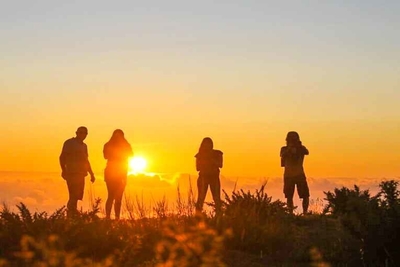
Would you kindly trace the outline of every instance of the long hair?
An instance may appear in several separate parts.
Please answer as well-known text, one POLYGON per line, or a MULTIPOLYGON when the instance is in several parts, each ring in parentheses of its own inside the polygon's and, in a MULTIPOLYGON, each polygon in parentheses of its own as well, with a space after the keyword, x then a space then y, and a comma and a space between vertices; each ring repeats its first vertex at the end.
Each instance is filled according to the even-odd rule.
POLYGON ((125 138, 124 133, 121 129, 118 129, 114 130, 112 135, 107 144, 119 144, 128 143, 128 142, 125 138))
POLYGON ((289 143, 295 143, 297 145, 301 145, 302 143, 300 139, 300 138, 299 134, 295 131, 289 131, 287 134, 286 138, 286 142, 289 143))
POLYGON ((118 157, 123 156, 123 157, 127 156, 131 154, 131 146, 124 136, 124 132, 120 129, 115 129, 109 141, 104 145, 103 152, 105 158, 108 159, 114 158, 116 156, 118 157))
POLYGON ((295 131, 290 131, 287 133, 286 140, 287 145, 292 144, 297 148, 295 153, 293 153, 289 154, 289 157, 293 159, 297 160, 303 157, 304 156, 304 152, 302 148, 302 142, 301 142, 299 134, 295 131))
POLYGON ((200 145, 199 150, 198 152, 201 153, 209 151, 213 149, 213 142, 211 138, 209 137, 205 137, 202 141, 200 145))

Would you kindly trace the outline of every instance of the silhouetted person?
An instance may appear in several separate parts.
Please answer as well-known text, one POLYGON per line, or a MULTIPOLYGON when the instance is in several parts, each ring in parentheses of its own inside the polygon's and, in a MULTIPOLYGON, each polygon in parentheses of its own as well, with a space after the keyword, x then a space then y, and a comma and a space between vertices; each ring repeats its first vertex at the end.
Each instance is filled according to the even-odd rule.
POLYGON ((104 158, 107 159, 107 163, 104 174, 105 180, 107 187, 108 193, 108 197, 106 203, 106 218, 110 219, 112 207, 115 200, 114 208, 115 214, 115 218, 119 220, 120 216, 122 198, 126 184, 128 171, 129 159, 133 154, 131 146, 124 136, 124 132, 120 129, 116 129, 113 133, 110 139, 104 146, 103 150, 104 158))
POLYGON ((77 201, 83 199, 84 192, 85 178, 89 172, 92 184, 95 180, 95 177, 88 158, 88 152, 87 145, 83 142, 88 135, 88 131, 86 127, 82 126, 76 130, 76 136, 65 141, 59 159, 62 172, 61 176, 67 183, 69 195, 69 199, 67 205, 67 212, 69 216, 75 214, 77 210, 77 201))
POLYGON ((201 213, 203 206, 204 202, 207 192, 209 185, 212 195, 213 199, 215 203, 216 214, 219 214, 221 208, 220 189, 220 169, 223 165, 223 153, 219 150, 213 149, 213 142, 211 138, 207 137, 203 139, 198 152, 195 156, 196 160, 196 170, 200 173, 197 181, 198 193, 198 197, 196 205, 196 211, 201 213))
POLYGON ((287 206, 292 214, 294 207, 293 202, 293 198, 296 184, 298 194, 302 201, 303 214, 306 214, 308 212, 309 200, 309 190, 303 166, 304 156, 309 154, 308 149, 304 146, 303 146, 298 133, 293 131, 287 132, 286 143, 287 145, 281 148, 280 152, 281 160, 281 167, 284 167, 284 193, 287 200, 287 206))

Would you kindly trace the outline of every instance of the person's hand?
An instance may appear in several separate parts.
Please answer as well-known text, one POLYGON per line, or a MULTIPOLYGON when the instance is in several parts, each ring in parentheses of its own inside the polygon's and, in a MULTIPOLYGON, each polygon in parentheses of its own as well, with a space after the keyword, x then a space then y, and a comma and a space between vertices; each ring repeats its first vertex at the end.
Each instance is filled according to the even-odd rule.
POLYGON ((95 178, 94 174, 91 174, 91 180, 89 180, 93 183, 94 183, 96 179, 95 178))

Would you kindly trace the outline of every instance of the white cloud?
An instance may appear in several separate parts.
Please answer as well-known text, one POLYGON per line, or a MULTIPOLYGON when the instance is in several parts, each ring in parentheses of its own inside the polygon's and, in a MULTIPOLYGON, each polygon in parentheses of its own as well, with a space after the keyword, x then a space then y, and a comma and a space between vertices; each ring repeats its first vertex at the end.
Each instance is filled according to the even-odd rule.
MULTIPOLYGON (((66 204, 68 200, 68 191, 65 181, 60 177, 59 173, 24 173, 0 172, 0 202, 4 202, 11 208, 20 202, 24 203, 32 210, 52 212, 66 204)), ((138 196, 151 205, 164 197, 172 205, 176 200, 179 188, 182 198, 187 199, 191 187, 195 196, 197 195, 197 189, 196 184, 197 178, 197 174, 190 174, 174 173, 170 174, 140 175, 129 178, 125 193, 126 197, 134 197, 138 196)), ((340 188, 344 186, 352 188, 355 183, 363 190, 369 189, 373 195, 378 191, 378 185, 384 179, 370 178, 320 178, 310 177, 308 180, 312 200, 321 199, 325 198, 324 191, 332 191, 336 188, 340 188)), ((253 192, 266 182, 265 192, 275 200, 278 199, 284 200, 284 196, 282 190, 283 182, 281 177, 259 178, 261 177, 226 177, 221 174, 221 188, 230 194, 234 188, 253 192)), ((105 183, 101 176, 97 176, 96 182, 92 185, 87 178, 84 200, 80 204, 84 210, 89 208, 92 200, 98 197, 103 200, 103 206, 107 196, 107 191, 105 183)), ((206 201, 212 201, 210 191, 207 196, 206 201)), ((296 195, 295 200, 298 205, 300 201, 296 195)))

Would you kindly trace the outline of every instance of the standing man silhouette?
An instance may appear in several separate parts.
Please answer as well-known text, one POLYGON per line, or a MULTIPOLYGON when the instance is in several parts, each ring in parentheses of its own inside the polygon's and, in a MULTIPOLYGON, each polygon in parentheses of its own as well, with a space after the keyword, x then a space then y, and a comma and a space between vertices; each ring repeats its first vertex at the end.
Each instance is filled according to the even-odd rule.
POLYGON ((199 176, 197 181, 198 193, 198 197, 196 205, 196 211, 201 213, 203 206, 204 202, 207 192, 209 185, 215 205, 216 214, 219 214, 221 210, 220 185, 220 169, 223 165, 223 151, 213 149, 213 142, 211 138, 207 137, 203 139, 198 152, 195 156, 196 160, 196 170, 199 171, 199 176))
POLYGON ((86 127, 82 126, 76 130, 76 136, 65 141, 59 159, 62 172, 61 176, 67 183, 69 195, 69 199, 67 205, 67 212, 68 216, 74 215, 77 211, 77 201, 83 199, 84 192, 85 178, 89 172, 92 184, 95 180, 95 177, 88 158, 88 152, 87 145, 83 142, 88 135, 88 131, 86 127))
POLYGON ((281 167, 284 167, 284 193, 287 200, 287 205, 291 213, 293 213, 294 206, 293 203, 293 198, 296 184, 298 194, 302 201, 303 214, 306 214, 308 212, 309 200, 309 190, 303 166, 304 158, 305 155, 309 155, 308 149, 304 146, 303 146, 298 133, 294 131, 287 132, 286 141, 287 145, 282 147, 280 151, 281 163, 281 167))

